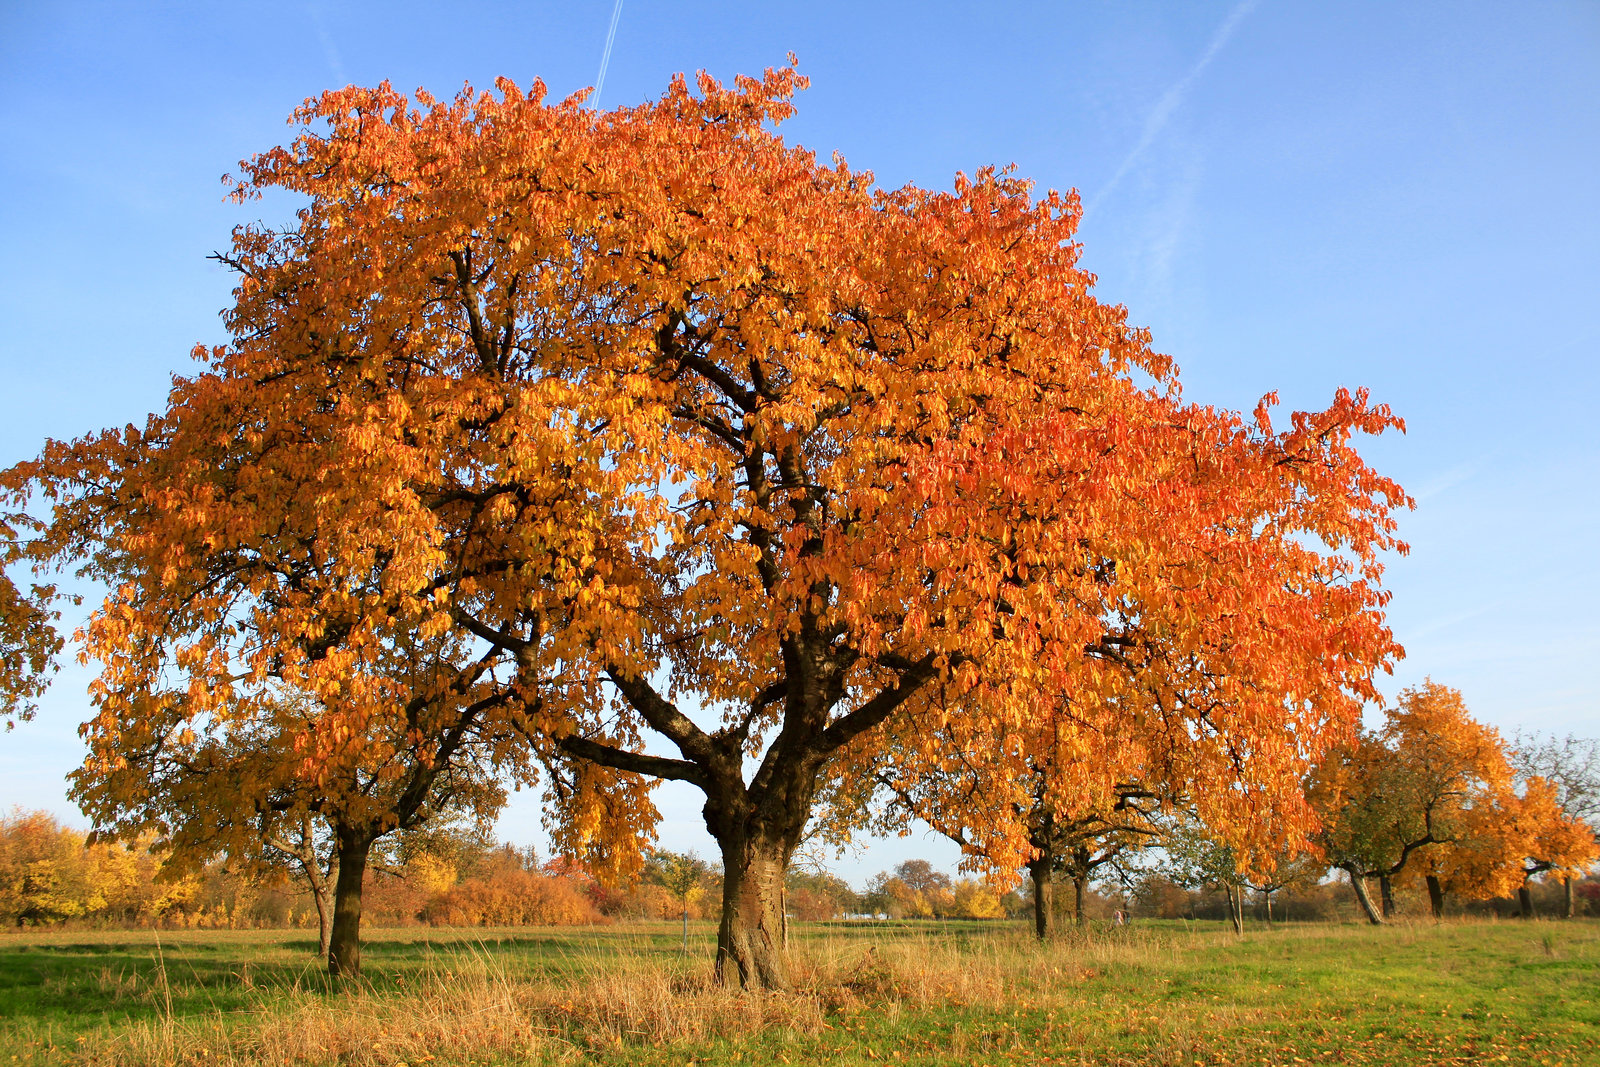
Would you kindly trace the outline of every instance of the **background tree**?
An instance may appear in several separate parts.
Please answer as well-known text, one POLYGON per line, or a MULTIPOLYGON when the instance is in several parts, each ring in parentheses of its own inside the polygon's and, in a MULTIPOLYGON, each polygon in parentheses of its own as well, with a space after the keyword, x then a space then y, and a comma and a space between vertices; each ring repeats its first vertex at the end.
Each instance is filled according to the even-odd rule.
POLYGON ((1237 936, 1243 936, 1244 912, 1244 892, 1252 880, 1247 860, 1220 834, 1206 827, 1190 814, 1179 814, 1163 827, 1161 848, 1165 856, 1165 866, 1176 884, 1197 888, 1221 889, 1226 895, 1229 919, 1237 936))
MULTIPOLYGON (((1346 872, 1359 903, 1375 926, 1393 913, 1392 880, 1406 869, 1417 851, 1449 843, 1467 831, 1468 813, 1476 808, 1492 806, 1511 789, 1511 773, 1498 732, 1471 720, 1459 691, 1430 681, 1403 691, 1396 706, 1386 711, 1386 725, 1320 767, 1311 791, 1325 824, 1319 840, 1330 863, 1346 872), (1365 883, 1372 877, 1380 882, 1382 914, 1371 903, 1365 883)), ((1430 882, 1430 897, 1438 903, 1437 886, 1430 882)))
POLYGON ((694 853, 678 853, 662 850, 651 852, 646 861, 645 871, 648 878, 665 889, 680 905, 682 928, 682 951, 688 953, 688 909, 693 900, 704 893, 704 884, 711 866, 694 853))
MULTIPOLYGON (((1245 750, 1266 780, 1291 779, 1354 719, 1351 701, 1396 651, 1381 617, 1378 552, 1396 546, 1389 512, 1405 495, 1362 463, 1350 440, 1399 423, 1358 393, 1274 432, 1265 400, 1252 419, 1182 402, 1173 367, 1077 267, 1077 201, 986 170, 943 193, 873 190, 870 177, 786 146, 772 129, 801 80, 787 69, 736 86, 676 81, 659 102, 596 116, 575 99, 547 106, 542 88, 409 100, 386 86, 329 93, 296 112, 297 140, 245 163, 239 197, 283 190, 306 200, 287 228, 241 227, 224 262, 239 274, 229 345, 204 354, 204 373, 176 382, 167 412, 149 425, 58 447, 7 480, 17 507, 41 484, 59 508, 46 552, 89 561, 115 592, 90 624, 90 652, 102 662, 97 730, 136 742, 171 731, 173 713, 248 721, 279 684, 316 697, 308 769, 355 765, 378 738, 405 738, 438 768, 476 730, 494 760, 543 769, 561 846, 599 867, 633 864, 655 825, 649 783, 672 778, 699 787, 725 870, 717 972, 754 986, 784 987, 782 881, 822 784, 874 746, 886 721, 948 695, 1002 737, 1031 720, 1047 692, 1092 702, 1160 649, 1229 648, 1205 704, 1156 692, 1157 712, 1084 737, 1100 752, 1155 734, 1178 738, 1193 776, 1221 780, 1245 750), (1274 677, 1312 678, 1308 663, 1338 665, 1317 687, 1289 692, 1274 677), (181 704, 158 678, 181 677, 181 704), (646 751, 652 734, 677 754, 646 751)), ((1215 803, 1245 829, 1259 819, 1251 797, 1218 789, 1215 803)))
POLYGON ((1570 887, 1572 876, 1581 877, 1584 870, 1600 858, 1600 848, 1595 833, 1588 823, 1565 811, 1559 802, 1560 789, 1554 782, 1537 776, 1525 780, 1520 797, 1514 795, 1506 805, 1507 835, 1518 842, 1519 857, 1522 861, 1518 886, 1519 911, 1524 918, 1532 918, 1534 914, 1530 883, 1533 877, 1549 872, 1562 879, 1566 885, 1565 916, 1571 917, 1573 910, 1570 887))
POLYGON ((1265 908, 1267 925, 1273 924, 1273 895, 1281 891, 1292 890, 1309 890, 1318 885, 1328 870, 1328 864, 1320 852, 1314 849, 1289 848, 1277 854, 1257 858, 1254 868, 1248 872, 1247 885, 1259 893, 1265 908))
MULTIPOLYGON (((1510 758, 1517 780, 1524 785, 1534 778, 1542 778, 1554 786, 1556 804, 1566 816, 1583 821, 1593 832, 1600 833, 1600 740, 1579 738, 1575 736, 1541 738, 1537 735, 1518 733, 1510 743, 1510 758)), ((1565 917, 1572 918, 1575 914, 1573 873, 1562 875, 1565 917)))
POLYGON ((786 901, 789 912, 800 921, 819 921, 837 918, 843 914, 860 912, 862 907, 859 895, 839 876, 831 872, 792 867, 786 877, 786 901))
MULTIPOLYGON (((256 702, 247 719, 225 714, 193 715, 182 699, 156 691, 132 706, 142 718, 113 723, 101 718, 88 733, 91 761, 72 775, 74 797, 104 832, 130 840, 152 832, 162 837, 173 869, 192 871, 219 857, 257 878, 290 863, 310 888, 319 914, 319 943, 332 974, 359 974, 361 901, 374 848, 392 837, 460 813, 485 821, 504 801, 504 785, 489 775, 495 761, 485 752, 511 739, 483 730, 471 705, 412 709, 406 731, 390 716, 372 716, 361 733, 341 736, 312 762, 307 749, 327 727, 328 707, 301 695, 256 702), (432 711, 443 733, 423 736, 420 729, 432 711)), ((397 670, 394 682, 410 680, 397 670)))

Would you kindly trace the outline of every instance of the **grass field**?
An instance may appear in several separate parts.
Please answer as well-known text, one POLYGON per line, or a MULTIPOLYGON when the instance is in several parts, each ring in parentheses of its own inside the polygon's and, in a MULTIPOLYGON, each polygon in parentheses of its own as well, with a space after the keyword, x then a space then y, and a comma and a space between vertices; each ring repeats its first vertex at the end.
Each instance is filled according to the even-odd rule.
POLYGON ((1471 922, 1393 926, 1315 925, 1252 929, 1239 941, 1219 923, 1174 923, 1096 930, 1039 949, 1019 924, 807 925, 794 931, 795 994, 741 995, 709 984, 712 927, 691 928, 691 955, 680 955, 676 926, 452 931, 413 929, 372 932, 359 985, 330 988, 304 935, 291 932, 25 932, 0 935, 0 1063, 323 1064, 428 1065, 534 1063, 665 1064, 837 1063, 846 1064, 1600 1064, 1600 924, 1567 922, 1471 922))

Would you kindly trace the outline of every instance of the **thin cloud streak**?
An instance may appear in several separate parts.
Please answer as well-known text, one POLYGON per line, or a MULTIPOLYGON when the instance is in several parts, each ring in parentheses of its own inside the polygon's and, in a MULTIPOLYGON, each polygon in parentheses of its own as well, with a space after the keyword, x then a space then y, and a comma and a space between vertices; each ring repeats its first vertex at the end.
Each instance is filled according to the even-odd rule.
POLYGON ((1207 49, 1190 70, 1161 97, 1146 119, 1140 140, 1125 158, 1109 180, 1084 208, 1084 217, 1090 215, 1120 183, 1161 133, 1174 113, 1188 95, 1196 81, 1224 47, 1240 22, 1258 6, 1260 0, 1243 0, 1228 15, 1213 35, 1207 49))
POLYGON ((327 31, 321 12, 317 6, 311 5, 307 9, 313 23, 315 32, 329 68, 337 83, 344 84, 348 82, 341 56, 331 36, 327 31))

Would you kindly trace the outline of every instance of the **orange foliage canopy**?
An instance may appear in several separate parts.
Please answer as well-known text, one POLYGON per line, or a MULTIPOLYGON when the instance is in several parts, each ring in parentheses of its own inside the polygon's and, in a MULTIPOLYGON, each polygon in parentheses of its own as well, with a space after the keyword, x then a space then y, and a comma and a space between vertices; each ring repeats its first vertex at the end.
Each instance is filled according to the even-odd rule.
POLYGON ((1473 720, 1459 691, 1431 680, 1402 692, 1397 706, 1389 710, 1383 729, 1336 753, 1318 770, 1310 793, 1325 823, 1320 837, 1330 863, 1345 869, 1357 887, 1365 877, 1428 880, 1437 913, 1445 892, 1475 900, 1512 894, 1532 875, 1548 871, 1576 875, 1597 858, 1595 834, 1582 820, 1562 810, 1555 785, 1538 775, 1526 779, 1519 794, 1504 743, 1497 730, 1473 720))
POLYGON ((1387 710, 1385 727, 1334 753, 1318 769, 1310 792, 1324 822, 1321 839, 1330 864, 1346 869, 1358 891, 1365 877, 1395 877, 1404 872, 1431 874, 1448 855, 1440 849, 1466 840, 1511 789, 1511 772, 1498 732, 1472 719, 1458 690, 1430 681, 1402 692, 1397 706, 1387 710))
MULTIPOLYGON (((328 93, 297 111, 298 139, 245 163, 238 197, 283 189, 307 200, 288 228, 242 227, 226 260, 239 274, 231 334, 150 424, 51 449, 28 469, 62 506, 52 550, 93 556, 116 588, 88 629, 88 651, 102 662, 90 769, 114 767, 127 733, 143 730, 149 690, 187 719, 249 720, 281 686, 315 699, 316 726, 280 739, 314 780, 379 737, 440 746, 466 708, 487 762, 543 765, 563 847, 602 860, 632 855, 655 823, 648 784, 667 777, 699 786, 727 873, 719 954, 747 983, 784 984, 777 886, 822 785, 902 713, 936 721, 952 707, 1016 759, 1049 698, 1070 693, 1071 749, 1087 761, 1128 750, 1178 764, 1187 780, 1235 780, 1244 760, 1267 782, 1287 781, 1353 723, 1374 671, 1398 653, 1382 620, 1377 554, 1396 545, 1389 511, 1407 498, 1358 458, 1351 437, 1400 425, 1358 392, 1274 431, 1265 400, 1253 419, 1182 402, 1174 368, 1076 266, 1077 201, 985 169, 946 192, 874 189, 870 175, 785 144, 773 131, 802 79, 782 69, 733 87, 677 80, 660 101, 601 114, 499 81, 498 93, 408 99, 387 86, 328 93)), ((907 743, 916 759, 937 763, 945 736, 934 729, 907 743)), ((1249 797, 1216 789, 1215 809, 1251 820, 1249 797)))

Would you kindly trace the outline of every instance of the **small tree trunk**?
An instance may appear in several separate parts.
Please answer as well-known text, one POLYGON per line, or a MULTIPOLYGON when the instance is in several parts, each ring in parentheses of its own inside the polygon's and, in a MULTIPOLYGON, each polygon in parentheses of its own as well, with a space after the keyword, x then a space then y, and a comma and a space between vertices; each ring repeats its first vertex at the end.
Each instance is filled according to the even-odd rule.
POLYGON ((1241 887, 1231 884, 1226 887, 1228 900, 1230 919, 1236 936, 1243 937, 1243 895, 1241 887))
POLYGON ((313 896, 317 912, 319 927, 319 935, 318 950, 319 956, 326 958, 329 954, 331 917, 330 887, 325 879, 317 879, 313 885, 313 896))
POLYGON ((685 902, 682 912, 682 954, 687 955, 688 949, 687 926, 687 907, 685 902))
POLYGON ((329 975, 354 977, 360 974, 361 954, 359 936, 364 876, 373 837, 364 831, 341 831, 337 833, 339 867, 335 889, 334 913, 328 955, 329 975))
POLYGON ((1042 943, 1054 936, 1053 895, 1053 886, 1051 870, 1051 860, 1047 855, 1029 863, 1028 868, 1032 881, 1034 903, 1034 921, 1036 936, 1042 943))
POLYGON ((1379 884, 1383 918, 1390 919, 1395 916, 1395 907, 1391 880, 1389 875, 1379 875, 1379 884))
POLYGON ((1359 904, 1371 925, 1383 925, 1384 921, 1372 901, 1366 885, 1365 877, 1358 865, 1352 863, 1341 866, 1350 878, 1353 891, 1359 904))
POLYGON ((1074 879, 1075 919, 1075 925, 1081 928, 1087 925, 1085 903, 1087 880, 1087 876, 1077 875, 1074 879))
POLYGON ((1571 876, 1563 877, 1563 888, 1564 902, 1563 911, 1565 919, 1572 919, 1576 917, 1575 896, 1571 876))
POLYGON ((1263 896, 1265 905, 1266 919, 1266 923, 1269 929, 1273 926, 1272 897, 1272 892, 1269 890, 1263 890, 1263 896))
POLYGON ((1441 882, 1436 875, 1430 874, 1425 877, 1429 896, 1431 913, 1436 920, 1441 920, 1443 916, 1444 904, 1444 896, 1441 882))
POLYGON ((728 984, 736 977, 741 987, 785 991, 790 986, 783 946, 782 893, 786 852, 780 843, 763 840, 743 840, 723 844, 724 886, 721 921, 719 925, 716 965, 717 982, 728 984))
POLYGON ((1525 919, 1535 918, 1530 886, 1525 882, 1518 888, 1518 899, 1520 907, 1520 916, 1525 919))

